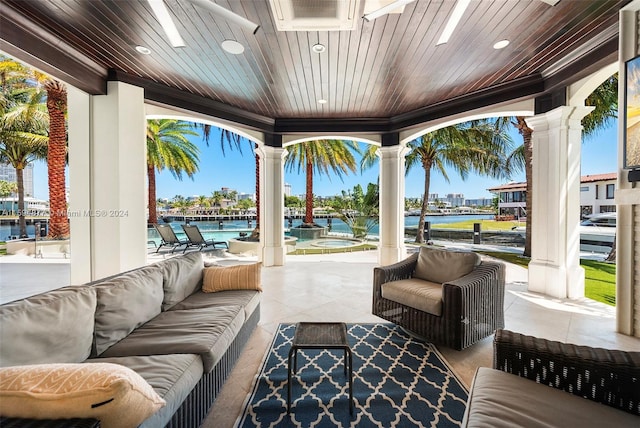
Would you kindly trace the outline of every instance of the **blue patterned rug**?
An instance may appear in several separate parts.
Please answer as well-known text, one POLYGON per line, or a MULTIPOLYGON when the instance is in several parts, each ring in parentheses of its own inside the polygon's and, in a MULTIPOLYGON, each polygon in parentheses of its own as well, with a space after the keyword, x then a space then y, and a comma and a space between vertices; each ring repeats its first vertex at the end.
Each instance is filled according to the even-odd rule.
POLYGON ((235 427, 263 427, 458 427, 462 419, 468 392, 457 379, 433 345, 416 341, 393 324, 347 324, 349 340, 353 355, 353 390, 355 405, 353 417, 349 414, 348 391, 348 379, 343 370, 343 352, 335 350, 299 350, 298 355, 298 371, 292 380, 292 402, 291 413, 287 415, 287 359, 295 329, 295 324, 281 324, 235 427))

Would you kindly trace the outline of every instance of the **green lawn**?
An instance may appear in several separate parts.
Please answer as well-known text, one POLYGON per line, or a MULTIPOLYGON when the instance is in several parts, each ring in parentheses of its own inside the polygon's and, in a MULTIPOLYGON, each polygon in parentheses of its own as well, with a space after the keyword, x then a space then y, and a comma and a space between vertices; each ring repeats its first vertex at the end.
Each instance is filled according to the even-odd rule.
POLYGON ((444 224, 439 224, 435 221, 432 225, 432 228, 445 229, 473 230, 475 223, 481 223, 481 230, 486 231, 501 231, 510 230, 514 227, 519 226, 525 227, 525 222, 509 221, 481 220, 466 220, 466 221, 444 224))
MULTIPOLYGON (((611 263, 607 263, 590 260, 581 260, 580 263, 585 271, 585 296, 592 299, 615 307, 616 271, 616 265, 611 263)), ((527 268, 530 259, 516 254, 499 252, 477 252, 496 258, 527 268)))
POLYGON ((377 246, 370 244, 364 243, 356 246, 340 248, 297 248, 292 252, 287 253, 291 255, 331 254, 336 253, 355 252, 373 250, 377 249, 377 246))

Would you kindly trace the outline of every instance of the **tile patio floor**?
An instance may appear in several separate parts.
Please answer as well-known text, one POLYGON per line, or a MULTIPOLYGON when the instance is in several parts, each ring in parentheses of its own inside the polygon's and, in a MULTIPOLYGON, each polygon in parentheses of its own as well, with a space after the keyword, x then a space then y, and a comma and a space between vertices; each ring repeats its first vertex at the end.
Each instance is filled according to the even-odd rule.
MULTIPOLYGON (((261 320, 220 394, 203 426, 207 428, 226 428, 234 425, 278 324, 302 321, 343 321, 349 323, 386 322, 371 314, 373 267, 377 265, 377 251, 313 256, 288 256, 286 266, 263 268, 263 293, 261 307, 261 320)), ((615 333, 615 308, 588 299, 564 301, 526 292, 527 270, 508 263, 507 268, 507 289, 505 297, 505 323, 507 329, 549 339, 607 348, 640 351, 640 339, 615 333)), ((438 348, 464 383, 468 386, 478 366, 492 366, 492 336, 461 352, 442 347, 438 348)))

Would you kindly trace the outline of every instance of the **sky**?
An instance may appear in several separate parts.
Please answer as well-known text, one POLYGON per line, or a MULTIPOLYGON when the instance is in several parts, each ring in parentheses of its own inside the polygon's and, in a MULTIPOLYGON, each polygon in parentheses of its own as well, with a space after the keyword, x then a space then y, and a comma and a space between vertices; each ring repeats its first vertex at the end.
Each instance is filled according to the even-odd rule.
MULTIPOLYGON (((211 196, 214 191, 226 186, 241 193, 255 193, 255 159, 248 143, 243 146, 242 153, 227 148, 223 156, 218 136, 212 132, 209 145, 205 144, 200 137, 191 137, 200 149, 200 168, 192 180, 185 176, 180 182, 167 171, 156 174, 157 198, 172 198, 178 194, 186 197, 200 195, 211 196)), ((582 148, 581 175, 608 173, 615 172, 617 168, 617 121, 595 136, 583 141, 582 148)), ((462 193, 466 199, 489 198, 493 196, 486 189, 506 183, 510 180, 499 180, 470 174, 464 182, 455 171, 447 171, 450 181, 448 182, 438 173, 432 170, 429 194, 437 193, 441 198, 450 193, 462 193)), ((376 166, 368 170, 344 176, 342 182, 338 176, 314 176, 314 194, 321 196, 331 196, 340 194, 342 190, 349 190, 359 183, 365 190, 367 184, 377 182, 380 167, 376 166)), ((420 198, 424 190, 424 170, 415 166, 405 178, 405 197, 420 198)), ((48 200, 47 167, 45 162, 37 162, 34 167, 34 188, 35 198, 48 200)), ((305 180, 304 171, 285 171, 285 182, 292 185, 292 195, 303 195, 305 191, 305 180)), ((513 176, 511 181, 520 182, 525 181, 524 170, 521 173, 513 176)), ((522 137, 514 131, 511 138, 520 145, 522 137)))

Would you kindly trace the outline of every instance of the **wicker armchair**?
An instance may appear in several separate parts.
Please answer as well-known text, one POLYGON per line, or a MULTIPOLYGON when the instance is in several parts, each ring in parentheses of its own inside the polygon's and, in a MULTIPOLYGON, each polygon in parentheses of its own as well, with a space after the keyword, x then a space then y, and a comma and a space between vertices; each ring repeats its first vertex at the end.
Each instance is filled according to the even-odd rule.
POLYGON ((628 352, 568 344, 524 335, 506 330, 497 330, 494 339, 494 369, 517 375, 560 390, 640 416, 640 352, 628 352))
POLYGON ((413 333, 434 343, 461 350, 494 333, 496 329, 504 327, 504 307, 505 267, 503 263, 483 261, 466 276, 442 284, 442 315, 435 315, 382 297, 382 289, 386 283, 411 278, 417 265, 419 255, 416 253, 404 260, 392 265, 374 268, 372 310, 373 314, 399 325, 413 333))

